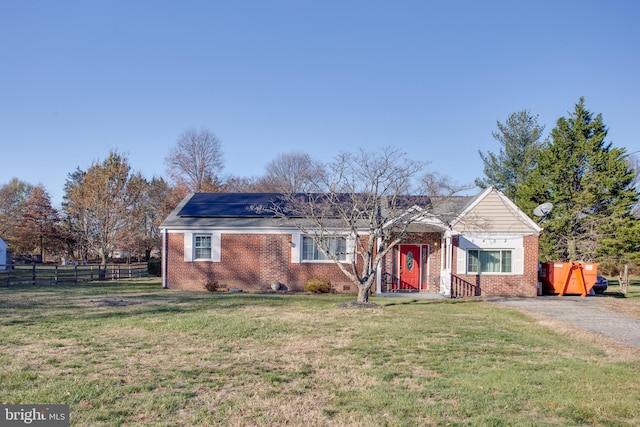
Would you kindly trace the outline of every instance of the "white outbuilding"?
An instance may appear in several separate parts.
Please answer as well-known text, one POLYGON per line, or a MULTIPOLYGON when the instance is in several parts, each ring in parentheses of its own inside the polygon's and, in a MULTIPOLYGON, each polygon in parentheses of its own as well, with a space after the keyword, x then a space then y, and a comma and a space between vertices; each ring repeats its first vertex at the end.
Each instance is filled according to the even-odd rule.
POLYGON ((6 266, 7 260, 7 248, 8 246, 6 242, 0 237, 0 270, 4 270, 7 269, 7 264, 6 266))

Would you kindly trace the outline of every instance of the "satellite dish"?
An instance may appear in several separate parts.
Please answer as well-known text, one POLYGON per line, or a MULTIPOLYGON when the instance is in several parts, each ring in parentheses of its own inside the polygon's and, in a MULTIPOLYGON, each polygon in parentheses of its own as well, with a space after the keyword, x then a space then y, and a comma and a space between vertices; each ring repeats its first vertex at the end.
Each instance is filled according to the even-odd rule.
POLYGON ((553 204, 548 202, 541 204, 538 206, 533 210, 533 214, 540 217, 543 217, 547 216, 552 209, 553 208, 553 204))

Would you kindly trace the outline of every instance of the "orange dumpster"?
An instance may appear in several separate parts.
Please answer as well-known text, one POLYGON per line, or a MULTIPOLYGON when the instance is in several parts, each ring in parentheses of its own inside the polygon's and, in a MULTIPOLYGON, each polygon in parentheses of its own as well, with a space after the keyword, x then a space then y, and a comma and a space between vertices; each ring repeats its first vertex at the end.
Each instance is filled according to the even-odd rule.
POLYGON ((543 286, 543 292, 548 294, 567 295, 579 295, 584 296, 588 295, 595 284, 597 277, 597 272, 598 264, 594 263, 588 263, 577 261, 571 261, 567 262, 550 262, 542 264, 541 275, 543 286))

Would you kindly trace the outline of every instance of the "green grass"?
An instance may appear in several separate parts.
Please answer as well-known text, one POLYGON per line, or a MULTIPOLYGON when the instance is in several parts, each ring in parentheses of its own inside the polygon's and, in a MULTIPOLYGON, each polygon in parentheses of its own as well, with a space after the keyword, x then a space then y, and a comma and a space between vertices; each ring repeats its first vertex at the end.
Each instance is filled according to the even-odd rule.
MULTIPOLYGON (((626 298, 634 300, 640 301, 640 280, 631 280, 630 283, 626 297, 626 298)), ((607 290, 604 292, 608 295, 616 295, 621 296, 619 282, 617 278, 610 278, 607 290)))
MULTIPOLYGON (((344 308, 339 305, 355 297, 331 295, 253 295, 161 290, 157 278, 124 282, 106 282, 69 286, 19 286, 0 288, 0 403, 69 403, 73 425, 148 425, 169 426, 198 425, 340 425, 393 426, 430 425, 517 426, 578 425, 632 426, 640 424, 640 353, 629 350, 617 352, 581 338, 558 334, 524 314, 480 301, 415 300, 371 298, 382 307, 375 309, 344 308)), ((610 300, 640 305, 640 291, 633 285, 630 298, 610 300)))

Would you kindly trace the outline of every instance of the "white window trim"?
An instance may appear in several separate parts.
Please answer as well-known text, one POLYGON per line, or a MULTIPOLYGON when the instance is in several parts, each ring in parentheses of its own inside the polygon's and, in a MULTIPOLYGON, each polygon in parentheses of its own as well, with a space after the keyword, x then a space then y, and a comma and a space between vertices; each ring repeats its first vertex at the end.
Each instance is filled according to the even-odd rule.
POLYGON ((524 238, 520 235, 483 235, 478 236, 460 236, 456 255, 457 261, 456 274, 482 275, 498 275, 502 276, 509 275, 522 275, 524 263, 524 238), (468 250, 490 251, 491 250, 511 250, 511 272, 471 272, 467 271, 468 265, 468 250))
MULTIPOLYGON (((502 248, 480 249, 469 248, 465 250, 467 254, 466 259, 466 268, 468 269, 470 255, 469 252, 472 251, 478 251, 479 255, 481 252, 490 252, 488 251, 500 252, 500 268, 502 271, 502 253, 506 251, 511 253, 511 267, 509 272, 498 271, 494 272, 473 271, 469 271, 468 270, 468 274, 496 275, 506 275, 513 274, 514 268, 514 249, 510 248, 502 248)), ((478 259, 478 268, 480 268, 480 259, 478 259)))
MULTIPOLYGON (((303 241, 304 237, 311 237, 311 234, 297 233, 292 234, 292 242, 291 263, 325 264, 332 263, 335 262, 331 259, 321 260, 307 260, 303 259, 303 241)), ((330 237, 342 237, 346 238, 346 255, 345 260, 340 260, 341 263, 350 263, 354 259, 355 247, 355 240, 353 237, 346 234, 338 235, 339 234, 330 237)))

